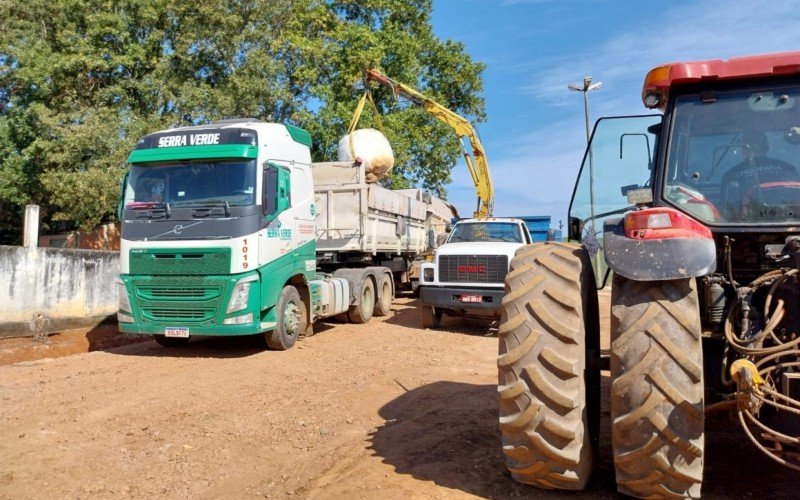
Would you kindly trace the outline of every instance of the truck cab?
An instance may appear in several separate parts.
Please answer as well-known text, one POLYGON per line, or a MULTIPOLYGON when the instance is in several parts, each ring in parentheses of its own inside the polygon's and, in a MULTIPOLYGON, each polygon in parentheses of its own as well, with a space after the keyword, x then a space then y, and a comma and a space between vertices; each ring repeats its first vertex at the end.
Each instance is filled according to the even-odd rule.
POLYGON ((427 328, 440 326, 443 315, 473 315, 487 317, 498 317, 504 289, 504 281, 510 262, 519 248, 533 241, 524 221, 514 218, 499 218, 477 219, 461 219, 456 223, 445 243, 437 249, 432 263, 422 264, 420 286, 422 325, 427 328))

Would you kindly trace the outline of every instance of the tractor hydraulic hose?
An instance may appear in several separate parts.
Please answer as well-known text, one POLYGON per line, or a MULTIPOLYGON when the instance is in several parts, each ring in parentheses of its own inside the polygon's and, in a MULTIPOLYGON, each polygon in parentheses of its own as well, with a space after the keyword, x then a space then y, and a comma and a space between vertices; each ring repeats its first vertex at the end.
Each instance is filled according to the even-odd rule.
POLYGON ((753 435, 746 423, 742 414, 744 413, 740 410, 739 415, 739 421, 748 436, 755 446, 773 460, 780 464, 797 471, 800 471, 800 466, 789 462, 779 457, 771 450, 762 445, 753 435))

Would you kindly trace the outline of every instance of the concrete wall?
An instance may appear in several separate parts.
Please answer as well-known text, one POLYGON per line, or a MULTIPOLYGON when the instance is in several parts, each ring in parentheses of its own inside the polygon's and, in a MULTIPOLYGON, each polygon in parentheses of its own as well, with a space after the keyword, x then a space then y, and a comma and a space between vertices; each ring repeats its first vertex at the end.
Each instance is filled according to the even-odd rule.
POLYGON ((118 252, 47 248, 0 246, 0 336, 22 336, 34 334, 43 321, 43 331, 49 333, 71 328, 94 325, 116 313, 118 296, 115 280, 120 270, 118 252))

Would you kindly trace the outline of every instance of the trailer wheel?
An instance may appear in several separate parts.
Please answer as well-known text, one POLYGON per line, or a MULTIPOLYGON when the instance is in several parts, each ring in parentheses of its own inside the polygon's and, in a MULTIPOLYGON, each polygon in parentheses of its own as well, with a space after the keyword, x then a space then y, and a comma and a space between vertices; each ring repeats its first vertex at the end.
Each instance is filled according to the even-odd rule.
POLYGON ((422 327, 426 329, 430 328, 431 329, 439 328, 441 325, 443 314, 443 309, 423 304, 419 308, 422 327))
POLYGON ((639 282, 615 274, 612 289, 611 373, 612 379, 611 397, 612 441, 618 491, 641 499, 672 496, 699 498, 703 472, 704 432, 704 405, 703 364, 698 297, 694 279, 652 282, 639 282))
POLYGON ((597 364, 588 358, 598 353, 591 349, 599 332, 596 304, 596 286, 587 252, 580 247, 564 243, 548 242, 521 247, 512 261, 506 280, 506 293, 502 302, 499 330, 498 385, 500 407, 499 421, 507 467, 515 480, 547 489, 579 490, 584 488, 590 476, 596 439, 591 435, 599 418, 599 394, 597 364))
POLYGON ((278 299, 276 307, 276 326, 273 330, 266 332, 266 339, 268 347, 273 350, 286 350, 292 347, 296 342, 301 333, 305 332, 307 327, 307 318, 306 305, 302 300, 298 291, 293 285, 287 285, 282 290, 278 299))
POLYGON ((393 287, 393 279, 391 274, 386 273, 381 276, 379 288, 380 292, 377 302, 376 301, 375 315, 380 316, 387 316, 391 311, 391 306, 394 298, 393 287))
POLYGON ((366 323, 372 318, 375 308, 375 288, 371 278, 365 277, 361 283, 358 295, 360 299, 358 304, 350 306, 348 313, 349 318, 352 323, 362 324, 366 323))
POLYGON ((157 343, 163 347, 174 348, 182 347, 188 344, 190 338, 167 337, 164 335, 154 335, 154 338, 157 343))

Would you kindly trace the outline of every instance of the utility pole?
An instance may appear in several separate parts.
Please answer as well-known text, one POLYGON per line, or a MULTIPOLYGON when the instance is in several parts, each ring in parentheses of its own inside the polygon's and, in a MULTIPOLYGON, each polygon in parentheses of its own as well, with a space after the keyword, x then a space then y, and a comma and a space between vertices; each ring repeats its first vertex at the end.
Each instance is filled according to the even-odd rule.
MULTIPOLYGON (((590 217, 593 236, 597 235, 595 220, 594 184, 593 161, 593 154, 590 145, 590 125, 588 92, 601 88, 602 82, 592 83, 592 76, 585 76, 582 85, 576 84, 567 84, 570 91, 582 92, 584 101, 585 128, 589 166, 589 177, 590 217)), ((599 272, 599 252, 592 255, 595 265, 595 271, 596 277, 599 272)))

